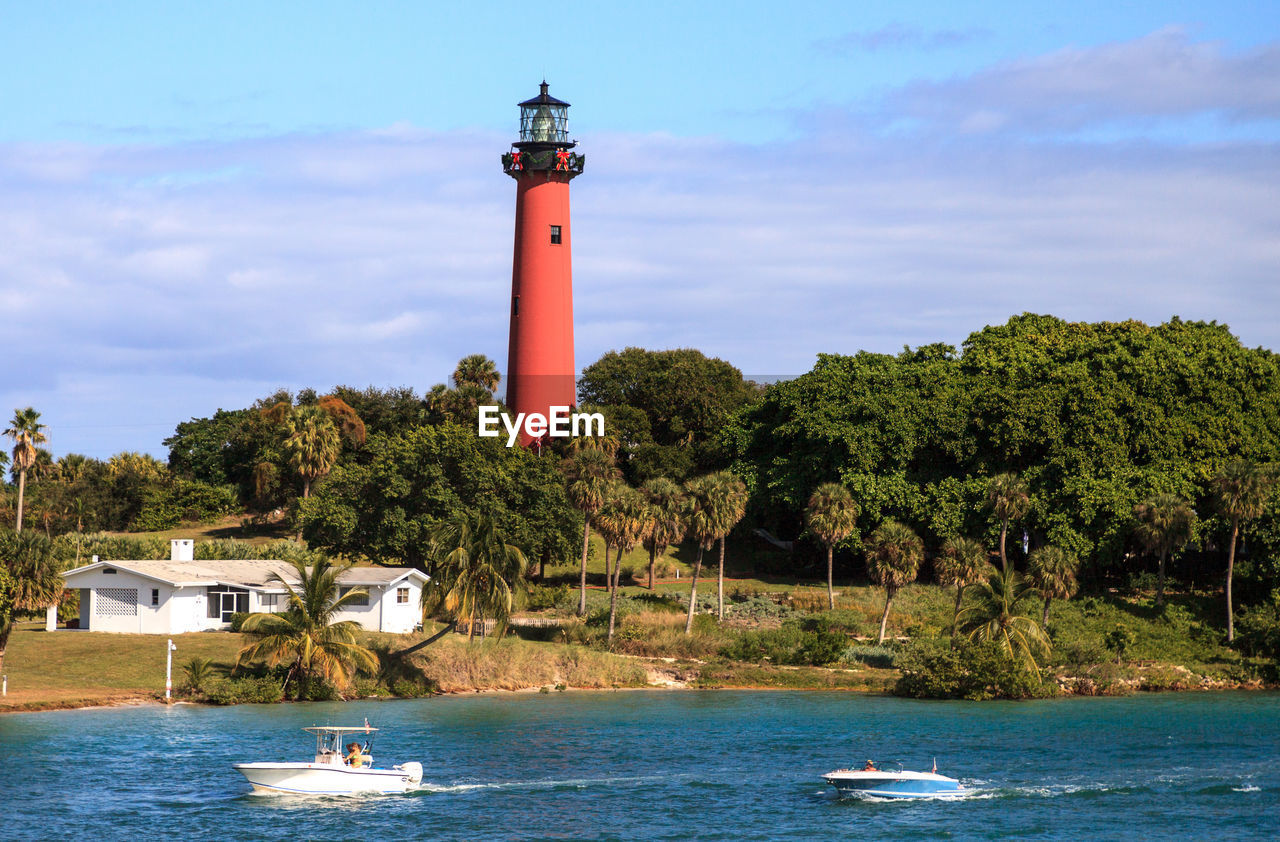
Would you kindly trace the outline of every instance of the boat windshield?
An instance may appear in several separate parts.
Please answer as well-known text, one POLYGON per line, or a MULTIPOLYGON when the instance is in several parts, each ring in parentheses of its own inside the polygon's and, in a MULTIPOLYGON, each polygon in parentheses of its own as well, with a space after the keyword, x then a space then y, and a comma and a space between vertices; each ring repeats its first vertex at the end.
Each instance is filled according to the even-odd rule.
POLYGON ((348 752, 348 746, 354 743, 360 748, 362 754, 372 755, 372 747, 373 735, 378 729, 370 727, 326 727, 317 726, 303 729, 314 734, 316 738, 316 753, 318 757, 332 755, 345 756, 348 752))

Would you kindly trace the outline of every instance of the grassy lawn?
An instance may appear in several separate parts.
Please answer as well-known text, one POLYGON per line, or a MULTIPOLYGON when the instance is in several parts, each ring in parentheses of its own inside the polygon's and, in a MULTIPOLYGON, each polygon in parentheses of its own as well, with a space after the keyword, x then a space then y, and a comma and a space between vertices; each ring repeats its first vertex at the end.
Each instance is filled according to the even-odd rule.
POLYGON ((196 524, 182 524, 172 529, 152 532, 111 532, 106 534, 121 537, 157 538, 167 541, 174 539, 193 539, 199 541, 230 539, 242 540, 254 544, 264 544, 277 540, 291 538, 294 534, 284 518, 262 523, 249 523, 245 515, 230 515, 212 523, 196 524))
MULTIPOLYGON (((22 623, 12 633, 2 668, 8 677, 8 695, 0 700, 0 710, 63 706, 70 707, 136 698, 162 698, 164 693, 166 636, 115 634, 70 631, 44 632, 43 624, 22 623)), ((240 634, 209 632, 174 636, 174 685, 182 684, 181 665, 197 656, 211 659, 220 670, 229 670, 243 642, 240 634)))

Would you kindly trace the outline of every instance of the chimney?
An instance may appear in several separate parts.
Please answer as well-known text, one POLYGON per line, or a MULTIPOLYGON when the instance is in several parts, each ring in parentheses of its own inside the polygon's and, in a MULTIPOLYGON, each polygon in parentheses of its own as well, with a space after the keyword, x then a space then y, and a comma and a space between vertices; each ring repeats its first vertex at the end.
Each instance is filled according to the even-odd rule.
POLYGON ((171 542, 171 561, 177 562, 186 561, 193 561, 194 549, 194 543, 193 539, 173 539, 171 542))

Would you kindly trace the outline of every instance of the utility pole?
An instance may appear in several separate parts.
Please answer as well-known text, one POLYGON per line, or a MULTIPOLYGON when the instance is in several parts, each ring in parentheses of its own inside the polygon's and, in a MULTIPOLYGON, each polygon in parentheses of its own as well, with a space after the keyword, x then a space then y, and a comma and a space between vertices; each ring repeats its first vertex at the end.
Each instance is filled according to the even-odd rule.
POLYGON ((172 681, 172 654, 177 648, 170 638, 167 643, 166 675, 165 696, 166 702, 171 701, 172 681))

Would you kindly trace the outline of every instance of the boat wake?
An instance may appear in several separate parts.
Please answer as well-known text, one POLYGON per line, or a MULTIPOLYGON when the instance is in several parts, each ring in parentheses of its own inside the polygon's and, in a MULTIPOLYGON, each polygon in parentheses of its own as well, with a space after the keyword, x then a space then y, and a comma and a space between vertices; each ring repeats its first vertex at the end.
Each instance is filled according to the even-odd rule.
POLYGON ((639 785, 669 781, 671 776, 641 776, 561 779, 550 780, 489 782, 447 784, 424 781, 415 790, 411 790, 408 794, 460 793, 490 790, 494 791, 513 790, 557 790, 562 789, 581 790, 604 786, 631 785, 639 785))

